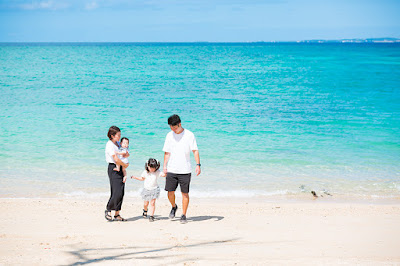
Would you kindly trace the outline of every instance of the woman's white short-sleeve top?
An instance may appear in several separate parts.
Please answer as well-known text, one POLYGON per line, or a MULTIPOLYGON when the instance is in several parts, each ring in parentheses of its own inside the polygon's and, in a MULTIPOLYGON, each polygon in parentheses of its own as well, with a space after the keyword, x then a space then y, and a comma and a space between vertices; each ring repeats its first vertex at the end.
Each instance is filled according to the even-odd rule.
POLYGON ((105 156, 107 163, 115 163, 113 156, 114 154, 115 156, 117 151, 118 153, 118 147, 110 140, 109 140, 106 145, 105 152, 105 156))

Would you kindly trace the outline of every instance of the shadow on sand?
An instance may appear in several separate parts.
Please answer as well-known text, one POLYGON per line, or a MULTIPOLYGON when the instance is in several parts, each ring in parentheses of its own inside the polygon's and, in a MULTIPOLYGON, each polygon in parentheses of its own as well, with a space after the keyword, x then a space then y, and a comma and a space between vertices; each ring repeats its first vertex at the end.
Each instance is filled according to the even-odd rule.
MULTIPOLYGON (((225 218, 222 216, 194 216, 192 217, 188 217, 187 220, 189 222, 197 222, 209 220, 219 221, 225 218)), ((144 219, 148 219, 141 216, 137 216, 135 217, 127 218, 127 222, 138 221, 136 220, 144 219)), ((168 217, 166 217, 155 215, 155 220, 170 220, 168 217)), ((180 217, 176 217, 173 219, 171 219, 171 221, 180 221, 180 217)))
MULTIPOLYGON (((164 252, 169 251, 175 248, 193 248, 201 246, 212 245, 219 245, 224 244, 228 242, 233 242, 238 240, 239 238, 231 239, 224 240, 203 242, 194 244, 186 245, 178 245, 162 248, 153 249, 146 247, 135 247, 115 248, 84 249, 77 249, 73 251, 66 252, 75 257, 77 262, 67 265, 85 265, 94 263, 114 261, 120 261, 136 259, 156 259, 162 261, 163 259, 168 258, 174 257, 178 258, 181 257, 180 254, 172 255, 163 255, 155 254, 154 253, 160 252, 164 252), (107 253, 118 253, 113 255, 107 255, 103 256, 99 254, 94 255, 90 256, 90 252, 97 252, 102 254, 107 253), (97 255, 97 258, 93 258, 93 257, 97 255)), ((170 252, 165 254, 171 254, 170 252)))
POLYGON ((128 223, 129 222, 136 221, 144 218, 141 216, 137 216, 135 217, 131 217, 126 219, 128 223))
MULTIPOLYGON (((187 220, 189 222, 197 222, 209 220, 219 221, 225 218, 222 216, 195 216, 193 217, 188 217, 187 220)), ((175 222, 180 221, 180 217, 176 217, 171 221, 175 222)), ((167 219, 169 218, 164 218, 167 219)))

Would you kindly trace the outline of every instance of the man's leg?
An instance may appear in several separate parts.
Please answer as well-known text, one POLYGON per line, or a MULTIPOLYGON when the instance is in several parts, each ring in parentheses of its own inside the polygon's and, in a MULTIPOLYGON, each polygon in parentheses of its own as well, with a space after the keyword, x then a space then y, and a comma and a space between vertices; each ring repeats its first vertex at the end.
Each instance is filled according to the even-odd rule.
POLYGON ((166 179, 165 190, 168 191, 168 198, 172 206, 171 213, 170 211, 169 218, 172 219, 175 217, 176 211, 178 207, 176 204, 175 199, 175 191, 178 185, 178 180, 176 176, 176 174, 171 173, 167 173, 166 179))
POLYGON ((175 201, 175 191, 168 191, 168 198, 172 206, 173 207, 175 207, 176 206, 175 201))
POLYGON ((173 219, 175 217, 177 209, 178 208, 175 202, 175 192, 173 191, 168 191, 168 198, 172 206, 172 207, 171 211, 169 215, 169 219, 173 219))
POLYGON ((186 216, 187 208, 188 210, 189 200, 189 193, 182 193, 182 214, 186 216))
POLYGON ((180 175, 180 187, 182 195, 182 213, 185 219, 189 203, 189 190, 191 178, 191 173, 187 174, 180 175))

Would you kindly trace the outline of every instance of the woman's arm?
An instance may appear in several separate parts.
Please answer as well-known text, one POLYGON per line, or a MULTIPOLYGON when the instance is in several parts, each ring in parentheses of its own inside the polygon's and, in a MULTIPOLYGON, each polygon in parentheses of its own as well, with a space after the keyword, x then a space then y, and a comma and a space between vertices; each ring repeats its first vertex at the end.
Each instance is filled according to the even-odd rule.
POLYGON ((113 160, 114 158, 115 163, 126 168, 130 165, 128 164, 126 164, 121 161, 115 153, 113 156, 113 160))

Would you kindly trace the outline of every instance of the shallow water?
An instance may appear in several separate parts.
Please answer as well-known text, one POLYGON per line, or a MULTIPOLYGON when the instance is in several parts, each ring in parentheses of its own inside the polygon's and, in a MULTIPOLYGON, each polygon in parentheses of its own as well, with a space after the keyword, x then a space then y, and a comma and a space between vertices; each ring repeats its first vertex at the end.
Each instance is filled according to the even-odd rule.
MULTIPOLYGON (((184 127, 195 133, 201 154, 202 174, 192 179, 192 194, 201 197, 295 195, 314 190, 326 190, 336 195, 351 195, 387 197, 399 197, 400 190, 400 44, 138 44, 115 43, 111 44, 0 44, 0 146, 0 196, 9 197, 107 194, 109 190, 104 151, 109 126, 116 125, 121 128, 123 136, 130 138, 131 164, 127 174, 140 174, 148 157, 163 158, 162 148, 165 136, 168 132, 167 117, 175 112, 181 116, 184 127)), ((127 193, 136 193, 143 185, 138 180, 127 183, 127 193)))

